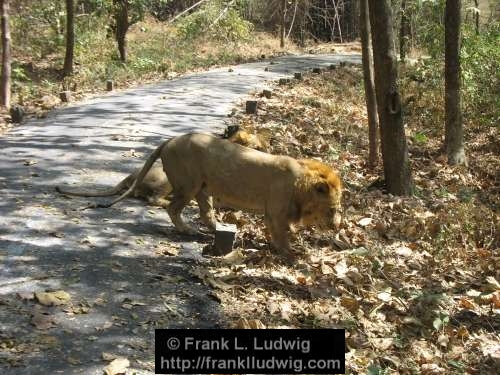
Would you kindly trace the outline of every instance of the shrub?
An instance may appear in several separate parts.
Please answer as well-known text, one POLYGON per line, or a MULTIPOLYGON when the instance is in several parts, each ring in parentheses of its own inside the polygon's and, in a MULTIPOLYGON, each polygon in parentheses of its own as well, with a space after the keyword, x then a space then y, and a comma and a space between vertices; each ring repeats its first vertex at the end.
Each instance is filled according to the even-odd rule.
POLYGON ((178 33, 183 39, 190 40, 205 36, 218 40, 228 42, 236 42, 250 39, 252 29, 253 25, 241 17, 236 7, 230 6, 221 0, 215 0, 207 3, 197 11, 181 19, 178 23, 178 33))

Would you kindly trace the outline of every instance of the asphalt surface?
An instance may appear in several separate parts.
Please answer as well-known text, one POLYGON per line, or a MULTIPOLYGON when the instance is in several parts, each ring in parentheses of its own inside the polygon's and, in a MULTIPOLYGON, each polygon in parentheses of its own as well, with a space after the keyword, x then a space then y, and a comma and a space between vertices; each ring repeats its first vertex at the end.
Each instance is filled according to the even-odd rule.
POLYGON ((360 63, 360 55, 306 55, 286 56, 269 61, 234 66, 232 72, 224 68, 184 76, 180 78, 104 96, 53 111, 45 119, 28 121, 0 138, 0 374, 101 374, 108 361, 103 360, 103 352, 127 357, 132 363, 128 373, 154 374, 154 328, 222 328, 228 324, 210 290, 190 273, 191 267, 204 261, 200 249, 211 237, 188 237, 179 235, 174 231, 164 210, 147 206, 139 200, 128 200, 108 209, 78 210, 92 199, 76 198, 68 199, 54 192, 55 185, 110 187, 143 163, 147 155, 166 138, 194 131, 220 133, 232 108, 251 91, 271 86, 276 79, 313 68, 346 61, 360 63), (71 295, 71 302, 64 306, 46 307, 32 299, 34 292, 64 290, 71 295))

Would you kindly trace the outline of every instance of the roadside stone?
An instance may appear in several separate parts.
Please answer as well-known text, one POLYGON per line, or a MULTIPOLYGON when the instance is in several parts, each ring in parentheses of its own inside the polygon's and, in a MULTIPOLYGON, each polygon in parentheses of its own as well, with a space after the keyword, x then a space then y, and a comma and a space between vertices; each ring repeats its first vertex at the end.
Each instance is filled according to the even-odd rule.
POLYGON ((214 249, 215 255, 224 255, 232 251, 233 246, 237 230, 236 224, 229 224, 217 223, 216 226, 215 238, 214 245, 214 249))

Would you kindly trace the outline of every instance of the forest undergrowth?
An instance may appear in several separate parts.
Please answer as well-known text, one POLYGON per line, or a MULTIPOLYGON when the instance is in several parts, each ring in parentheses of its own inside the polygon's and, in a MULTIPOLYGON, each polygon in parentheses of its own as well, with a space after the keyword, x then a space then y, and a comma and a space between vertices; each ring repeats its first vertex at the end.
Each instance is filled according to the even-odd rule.
POLYGON ((381 184, 382 166, 370 171, 367 165, 368 142, 367 118, 360 66, 347 66, 317 74, 307 74, 303 80, 276 87, 270 100, 255 92, 259 105, 258 115, 246 115, 239 108, 231 122, 268 140, 271 152, 301 158, 315 158, 328 163, 339 170, 345 183, 344 222, 340 231, 321 233, 307 227, 297 233, 293 246, 300 253, 294 266, 283 266, 268 249, 262 218, 235 211, 220 211, 218 219, 238 225, 237 249, 223 258, 214 258, 209 269, 204 265, 194 271, 195 275, 214 288, 214 295, 228 319, 228 326, 241 327, 346 328, 346 373, 381 374, 440 374, 459 373, 480 374, 495 373, 500 363, 499 334, 500 330, 499 207, 498 180, 499 160, 498 128, 485 126, 465 116, 466 139, 469 167, 449 167, 441 150, 444 124, 439 102, 434 102, 426 115, 422 109, 436 93, 402 82, 403 97, 419 96, 407 102, 404 112, 414 184, 414 194, 410 197, 397 197, 385 193, 381 184))

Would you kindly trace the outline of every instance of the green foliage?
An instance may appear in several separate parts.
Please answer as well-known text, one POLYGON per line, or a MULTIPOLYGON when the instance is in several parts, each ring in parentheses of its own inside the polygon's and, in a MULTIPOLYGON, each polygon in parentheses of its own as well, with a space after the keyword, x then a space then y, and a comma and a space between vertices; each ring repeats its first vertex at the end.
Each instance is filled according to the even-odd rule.
POLYGON ((428 139, 425 133, 421 132, 418 132, 414 134, 413 139, 415 143, 419 144, 423 144, 427 143, 428 139))
POLYGON ((18 64, 13 64, 11 72, 11 76, 14 81, 30 81, 30 80, 25 71, 23 67, 16 65, 18 64))
MULTIPOLYGON (((461 63, 462 89, 462 103, 464 119, 476 123, 495 125, 500 115, 500 51, 498 47, 500 40, 500 27, 498 22, 486 26, 482 29, 480 34, 476 34, 474 27, 470 25, 464 25, 462 32, 461 63)), ((414 66, 406 66, 402 78, 404 90, 415 93, 419 97, 412 106, 413 110, 417 111, 426 131, 436 130, 436 124, 444 124, 444 54, 442 50, 436 49, 430 58, 422 59, 414 66), (418 81, 418 89, 411 88, 411 84, 418 81)), ((425 143, 426 139, 420 138, 417 134, 413 139, 418 143, 425 143)))
POLYGON ((19 45, 25 48, 34 55, 43 57, 51 54, 57 51, 64 46, 64 22, 65 16, 64 5, 60 2, 56 1, 40 0, 37 6, 29 7, 20 7, 19 12, 12 12, 11 19, 11 24, 13 44, 14 48, 19 45))
POLYGON ((218 40, 228 42, 236 42, 249 39, 254 26, 249 22, 243 19, 239 13, 238 8, 222 0, 215 0, 206 3, 197 11, 181 19, 178 23, 178 32, 181 37, 186 40, 190 40, 205 36, 218 40))
POLYGON ((445 0, 419 0, 411 3, 413 17, 412 21, 415 32, 416 39, 415 43, 420 47, 425 49, 432 57, 436 58, 444 56, 444 20, 445 0))
POLYGON ((439 316, 435 318, 433 322, 433 326, 436 331, 439 331, 449 324, 450 317, 448 315, 441 313, 439 313, 439 316))
POLYGON ((476 34, 475 29, 468 25, 465 26, 463 32, 461 55, 462 72, 464 95, 464 107, 467 112, 475 114, 475 117, 483 121, 494 121, 500 117, 500 23, 494 22, 483 29, 480 34, 476 34))

